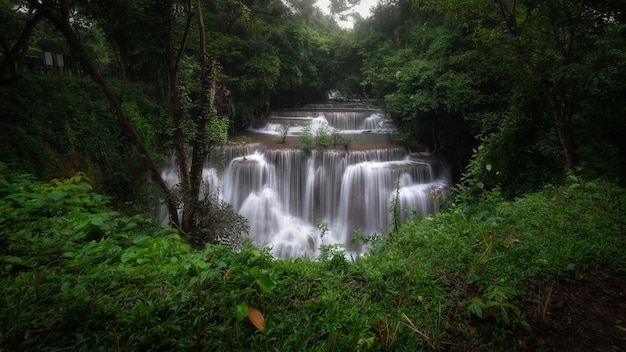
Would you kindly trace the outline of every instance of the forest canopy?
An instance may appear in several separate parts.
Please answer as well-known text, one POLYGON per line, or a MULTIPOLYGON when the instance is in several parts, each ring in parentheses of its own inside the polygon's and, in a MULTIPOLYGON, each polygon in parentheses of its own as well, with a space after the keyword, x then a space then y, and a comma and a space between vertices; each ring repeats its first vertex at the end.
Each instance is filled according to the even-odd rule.
MULTIPOLYGON (((624 5, 614 1, 410 1, 379 2, 369 18, 356 18, 353 30, 342 29, 332 17, 355 3, 334 1, 329 15, 311 2, 266 0, 254 1, 11 1, 0 2, 1 83, 3 132, 3 160, 41 176, 65 170, 91 169, 100 190, 118 196, 128 193, 113 190, 136 177, 143 166, 155 178, 160 164, 174 149, 183 178, 181 185, 191 194, 197 193, 201 155, 274 109, 325 100, 327 90, 338 90, 351 99, 374 99, 401 130, 394 140, 408 148, 427 147, 449 162, 456 180, 469 180, 488 188, 499 187, 507 197, 518 196, 571 173, 617 181, 626 171, 624 79, 626 74, 626 34, 624 5), (71 91, 85 75, 92 78, 98 91, 106 93, 94 119, 108 120, 106 103, 117 120, 117 127, 111 125, 106 130, 123 135, 119 145, 77 145, 72 133, 83 124, 95 110, 83 104, 82 93, 71 91), (112 179, 114 149, 127 149, 130 144, 137 154, 139 162, 112 179), (66 72, 61 91, 37 92, 37 81, 53 80, 52 71, 66 72), (31 151, 20 150, 17 135, 37 134, 31 151), (49 100, 64 100, 65 107, 52 111, 54 105, 31 96, 62 93, 49 100), (32 162, 24 155, 46 155, 47 163, 32 162), (42 117, 64 120, 45 128, 42 117), (57 135, 69 142, 51 143, 49 135, 57 135), (187 157, 188 147, 194 147, 198 154, 187 157)), ((166 199, 171 198, 163 182, 154 183, 166 199)), ((97 90, 87 99, 96 105, 97 90)))

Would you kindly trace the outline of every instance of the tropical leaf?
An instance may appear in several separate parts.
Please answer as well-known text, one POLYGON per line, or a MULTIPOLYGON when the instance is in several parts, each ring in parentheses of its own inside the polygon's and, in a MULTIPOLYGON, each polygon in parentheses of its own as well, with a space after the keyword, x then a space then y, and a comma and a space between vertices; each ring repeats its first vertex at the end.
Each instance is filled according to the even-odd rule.
POLYGON ((272 279, 266 276, 260 276, 255 280, 258 285, 262 291, 262 292, 266 293, 272 290, 276 284, 272 279))
POLYGON ((33 262, 29 260, 20 257, 9 255, 7 256, 0 256, 0 260, 1 260, 7 263, 16 264, 27 267, 31 267, 33 266, 33 262))
POLYGON ((235 306, 235 316, 238 321, 242 321, 246 316, 249 316, 250 309, 245 302, 242 302, 235 306))

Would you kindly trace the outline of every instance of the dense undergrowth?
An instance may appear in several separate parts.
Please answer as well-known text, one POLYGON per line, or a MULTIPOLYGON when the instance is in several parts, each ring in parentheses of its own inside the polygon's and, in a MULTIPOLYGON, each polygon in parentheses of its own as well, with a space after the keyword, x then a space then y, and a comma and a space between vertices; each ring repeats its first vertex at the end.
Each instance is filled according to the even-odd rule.
MULTIPOLYGON (((0 160, 15 169, 30 173, 41 179, 69 177, 78 170, 85 172, 98 192, 113 196, 115 203, 132 202, 139 203, 142 197, 149 198, 150 192, 145 185, 147 177, 143 160, 119 127, 109 105, 90 79, 59 75, 25 75, 9 85, 0 85, 0 101, 5 102, 0 109, 0 160)), ((144 84, 111 80, 110 85, 136 129, 155 158, 171 153, 166 117, 166 108, 158 103, 159 99, 156 90, 144 84)), ((145 199, 146 204, 152 199, 145 199)))
POLYGON ((497 350, 550 349, 535 337, 535 328, 551 309, 550 288, 564 281, 584 281, 591 271, 626 274, 626 194, 623 189, 604 182, 584 182, 572 176, 564 186, 546 186, 544 190, 513 201, 503 201, 496 190, 482 194, 474 205, 455 204, 436 216, 411 220, 396 230, 364 240, 371 248, 368 254, 347 259, 341 247, 324 247, 318 259, 273 260, 267 251, 246 244, 235 250, 214 244, 197 251, 183 242, 174 229, 161 229, 153 220, 141 215, 129 217, 110 210, 106 198, 93 192, 83 175, 42 183, 30 176, 12 173, 0 164, 0 350, 77 351, 185 351, 346 351, 497 350))

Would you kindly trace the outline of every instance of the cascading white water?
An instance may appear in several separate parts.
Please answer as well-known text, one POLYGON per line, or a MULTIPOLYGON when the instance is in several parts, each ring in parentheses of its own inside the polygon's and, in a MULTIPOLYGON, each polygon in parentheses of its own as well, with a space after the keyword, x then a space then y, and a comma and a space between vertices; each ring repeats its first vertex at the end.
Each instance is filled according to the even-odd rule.
POLYGON ((257 121, 256 125, 253 124, 254 130, 258 132, 272 134, 276 135, 281 133, 284 126, 290 126, 289 135, 299 135, 302 131, 302 125, 307 122, 311 122, 314 131, 320 128, 326 128, 346 133, 355 133, 370 132, 387 133, 394 132, 395 128, 390 122, 386 120, 381 111, 377 108, 372 107, 366 108, 356 108, 353 104, 348 108, 344 108, 337 111, 331 106, 313 106, 313 108, 306 108, 291 110, 282 110, 274 111, 270 117, 262 121, 257 121))
MULTIPOLYGON (((442 162, 429 156, 423 157, 408 154, 403 148, 392 148, 352 151, 340 151, 334 150, 305 152, 297 149, 283 149, 271 150, 260 144, 250 144, 246 148, 226 147, 214 151, 205 166, 204 177, 207 189, 216 192, 240 214, 247 218, 250 229, 250 235, 258 246, 270 246, 275 257, 315 256, 321 244, 344 244, 349 251, 361 251, 360 246, 351 244, 355 230, 359 229, 365 234, 382 233, 391 223, 390 205, 396 203, 400 211, 399 217, 403 221, 414 214, 423 215, 437 212, 439 208, 439 194, 446 191, 449 175, 442 162), (319 218, 329 225, 330 231, 322 238, 318 229, 314 225, 319 218)), ((177 183, 177 177, 170 167, 162 172, 170 184, 177 183)), ((323 126, 322 116, 318 115, 309 119, 316 120, 323 126)), ((362 114, 362 124, 373 114, 362 114)))

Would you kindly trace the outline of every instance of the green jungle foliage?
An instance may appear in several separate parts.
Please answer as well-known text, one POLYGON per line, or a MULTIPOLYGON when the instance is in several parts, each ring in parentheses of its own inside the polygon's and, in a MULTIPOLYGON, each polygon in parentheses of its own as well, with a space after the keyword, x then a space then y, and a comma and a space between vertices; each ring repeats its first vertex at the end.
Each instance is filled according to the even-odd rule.
POLYGON ((144 215, 126 216, 111 210, 105 197, 93 192, 84 175, 42 183, 28 175, 10 172, 5 165, 0 166, 0 284, 2 288, 0 318, 0 350, 144 351, 149 350, 284 351, 395 351, 462 350, 472 348, 495 351, 519 350, 521 345, 537 351, 543 343, 532 335, 549 306, 538 305, 546 294, 535 287, 549 287, 565 280, 582 281, 596 270, 624 275, 626 266, 626 190, 605 182, 586 182, 572 175, 563 186, 546 186, 543 191, 512 201, 505 201, 497 191, 479 192, 477 205, 456 202, 440 214, 412 220, 392 231, 362 239, 370 248, 369 253, 348 258, 341 246, 323 247, 318 258, 275 260, 264 250, 244 244, 237 250, 210 244, 201 249, 193 249, 172 229, 163 229, 144 215))
MULTIPOLYGON (((145 167, 139 155, 122 133, 109 106, 90 80, 60 75, 38 76, 27 75, 9 86, 0 84, 0 101, 7 102, 0 110, 0 159, 12 169, 31 173, 42 179, 69 176, 79 170, 86 171, 97 190, 115 197, 117 202, 140 200, 143 195, 141 189, 146 180, 145 167)), ((152 87, 140 84, 127 82, 113 82, 112 86, 136 129, 154 155, 164 155, 170 152, 170 146, 164 106, 157 104, 152 87)))
POLYGON ((507 2, 444 0, 401 0, 377 5, 371 18, 359 22, 352 33, 362 65, 362 83, 390 115, 402 132, 397 141, 411 147, 420 142, 447 159, 453 165, 455 177, 460 177, 475 148, 482 144, 481 157, 493 167, 493 172, 481 175, 486 188, 499 186, 506 198, 519 196, 561 179, 571 170, 592 179, 603 176, 622 182, 626 169, 626 145, 623 138, 626 128, 623 78, 625 73, 626 42, 623 4, 612 1, 525 1, 507 2))
POLYGON ((350 142, 347 137, 343 137, 338 133, 333 133, 325 126, 319 126, 314 130, 314 125, 310 122, 305 122, 302 131, 302 135, 298 137, 299 144, 299 148, 308 152, 315 148, 322 150, 333 146, 337 147, 338 145, 345 146, 346 150, 350 142))

